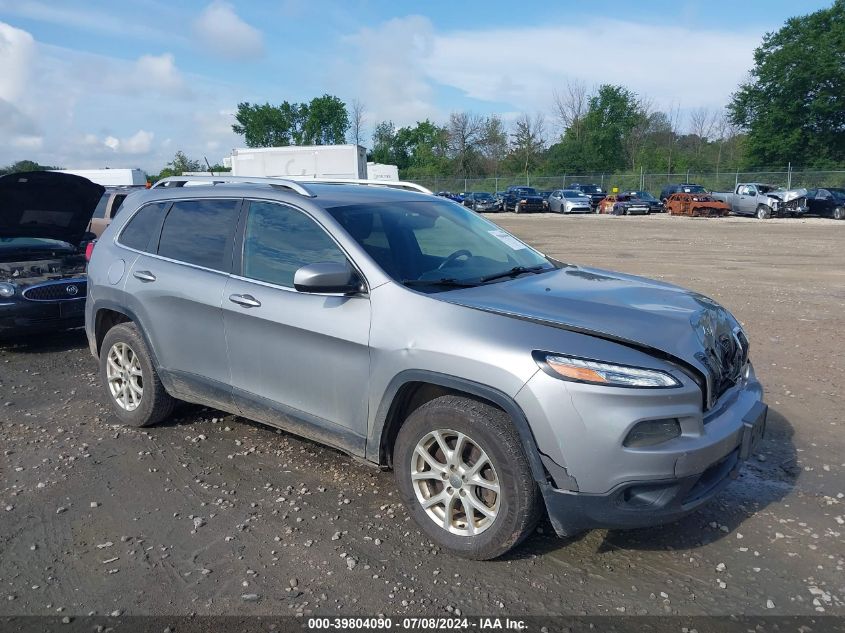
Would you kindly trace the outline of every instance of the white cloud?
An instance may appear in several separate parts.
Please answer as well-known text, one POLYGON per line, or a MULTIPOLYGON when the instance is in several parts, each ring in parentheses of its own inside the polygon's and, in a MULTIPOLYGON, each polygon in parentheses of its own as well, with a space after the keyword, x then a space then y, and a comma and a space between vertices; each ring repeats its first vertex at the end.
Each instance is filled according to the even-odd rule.
POLYGON ((527 27, 441 34, 435 38, 432 54, 424 61, 428 79, 460 89, 469 97, 484 101, 505 102, 529 110, 549 105, 554 87, 559 87, 569 78, 581 79, 589 84, 610 83, 625 85, 636 92, 654 98, 659 106, 668 107, 675 102, 687 107, 724 105, 753 61, 753 51, 765 29, 735 31, 642 24, 605 19, 572 26, 527 27))
POLYGON ((16 148, 24 150, 40 150, 43 146, 43 137, 36 135, 18 135, 12 138, 11 145, 16 148))
POLYGON ((365 100, 375 120, 391 120, 398 125, 403 125, 427 118, 439 118, 439 113, 434 102, 434 89, 426 69, 426 65, 433 52, 435 37, 434 27, 428 18, 417 15, 392 19, 374 28, 366 28, 344 39, 346 54, 341 57, 335 70, 336 82, 342 85, 348 94, 358 95, 365 100), (353 54, 347 55, 350 47, 353 54))
POLYGON ((31 35, 27 32, 0 21, 0 69, 0 98, 13 103, 20 97, 29 78, 32 65, 35 55, 35 42, 31 35))
POLYGON ((112 135, 108 135, 101 139, 96 134, 90 133, 84 135, 81 140, 81 143, 88 147, 88 151, 97 154, 98 149, 106 148, 115 153, 126 155, 144 155, 149 153, 153 147, 154 133, 143 130, 138 130, 136 133, 128 137, 120 139, 112 135))
POLYGON ((580 79, 591 85, 606 83, 620 84, 654 100, 657 107, 666 108, 679 104, 683 109, 701 106, 723 107, 753 62, 753 50, 766 30, 764 25, 750 30, 736 31, 645 24, 604 19, 572 26, 509 27, 436 32, 430 20, 419 15, 385 21, 379 27, 363 29, 345 39, 347 62, 339 62, 336 82, 349 94, 364 95, 377 120, 390 118, 400 125, 429 117, 444 118, 437 106, 445 91, 457 91, 478 104, 467 109, 535 112, 550 110, 554 88, 561 88, 568 79, 580 79))
POLYGON ((168 52, 158 56, 152 55, 143 55, 135 62, 134 73, 125 83, 134 89, 155 90, 164 94, 190 96, 191 92, 187 86, 181 73, 176 66, 174 56, 168 52))
POLYGON ((243 60, 261 57, 264 53, 263 35, 259 30, 248 24, 237 15, 232 5, 221 0, 215 0, 202 11, 193 24, 194 32, 202 46, 222 57, 235 60, 243 60))

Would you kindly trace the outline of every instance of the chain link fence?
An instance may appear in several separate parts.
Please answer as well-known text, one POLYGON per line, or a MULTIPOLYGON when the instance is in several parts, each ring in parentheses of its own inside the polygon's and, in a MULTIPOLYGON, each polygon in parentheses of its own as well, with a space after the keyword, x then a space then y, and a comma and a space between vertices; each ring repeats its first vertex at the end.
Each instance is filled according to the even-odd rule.
POLYGON ((476 191, 493 192, 502 191, 512 185, 530 186, 542 191, 564 188, 575 183, 586 184, 596 184, 608 191, 617 188, 621 190, 646 190, 657 196, 665 185, 672 183, 692 183, 699 184, 712 191, 733 191, 738 182, 757 182, 777 185, 790 189, 820 187, 845 187, 845 170, 808 170, 796 171, 785 169, 780 171, 730 172, 702 172, 693 170, 669 173, 598 173, 566 174, 558 176, 509 176, 474 178, 444 177, 408 178, 436 192, 447 191, 454 193, 476 191))

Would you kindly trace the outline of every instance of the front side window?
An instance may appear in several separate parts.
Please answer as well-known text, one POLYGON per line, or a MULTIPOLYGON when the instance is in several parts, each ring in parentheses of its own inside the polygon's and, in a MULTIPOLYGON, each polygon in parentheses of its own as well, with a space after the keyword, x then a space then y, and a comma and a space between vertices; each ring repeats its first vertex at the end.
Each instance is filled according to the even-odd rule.
POLYGON ((168 203, 162 202, 145 205, 132 217, 123 230, 119 238, 119 243, 130 248, 141 251, 150 251, 149 246, 154 233, 160 227, 161 217, 168 203))
POLYGON ((553 269, 553 265, 539 253, 491 222, 460 207, 439 201, 390 202, 334 207, 327 210, 364 249, 387 274, 401 283, 450 279, 472 283, 480 282, 483 277, 500 274, 517 267, 534 267, 553 269))
POLYGON ((233 237, 238 217, 240 200, 232 199, 208 199, 204 200, 190 200, 174 202, 164 222, 157 253, 164 257, 219 271, 229 271, 231 261, 227 262, 226 254, 228 243, 233 237))
POLYGON ((294 274, 300 267, 311 264, 326 262, 342 263, 347 261, 343 252, 318 224, 304 213, 290 207, 277 203, 250 201, 244 237, 243 256, 243 276, 253 279, 287 287, 293 287, 294 274))

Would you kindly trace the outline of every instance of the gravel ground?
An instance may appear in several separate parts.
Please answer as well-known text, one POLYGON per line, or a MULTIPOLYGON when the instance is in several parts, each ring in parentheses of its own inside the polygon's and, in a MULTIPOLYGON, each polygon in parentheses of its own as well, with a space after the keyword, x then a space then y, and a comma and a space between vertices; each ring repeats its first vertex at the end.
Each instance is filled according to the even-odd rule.
POLYGON ((545 252, 560 259, 660 278, 705 292, 731 309, 750 331, 753 358, 771 406, 769 435, 742 475, 711 505, 679 522, 658 528, 626 532, 597 530, 568 541, 555 538, 548 523, 506 559, 471 563, 442 553, 419 532, 398 501, 392 477, 325 447, 219 412, 185 404, 167 424, 143 430, 121 427, 108 413, 83 336, 78 333, 0 344, 0 614, 357 614, 845 614, 845 486, 842 431, 845 400, 839 389, 845 347, 842 337, 845 302, 845 222, 806 220, 689 219, 664 217, 506 215, 490 217, 545 252))

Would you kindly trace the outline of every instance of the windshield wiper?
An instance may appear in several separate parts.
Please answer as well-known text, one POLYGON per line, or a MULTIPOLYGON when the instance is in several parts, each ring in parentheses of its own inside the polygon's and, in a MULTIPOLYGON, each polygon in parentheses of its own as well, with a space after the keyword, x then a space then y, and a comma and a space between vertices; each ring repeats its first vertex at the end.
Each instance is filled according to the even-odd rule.
POLYGON ((414 280, 408 279, 402 281, 402 284, 409 287, 441 286, 454 287, 473 287, 478 285, 477 283, 457 280, 453 278, 443 278, 439 279, 418 279, 414 280))
POLYGON ((530 267, 518 266, 502 272, 485 276, 480 278, 480 282, 484 283, 495 280, 508 277, 514 277, 521 274, 528 273, 536 273, 543 272, 546 270, 552 270, 552 268, 547 268, 543 265, 539 265, 530 267))

